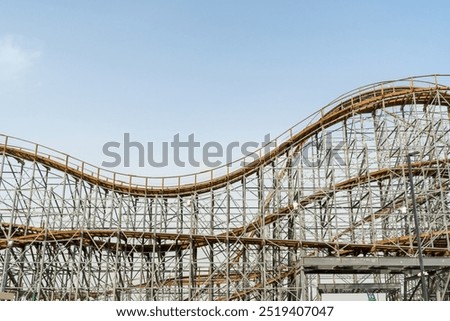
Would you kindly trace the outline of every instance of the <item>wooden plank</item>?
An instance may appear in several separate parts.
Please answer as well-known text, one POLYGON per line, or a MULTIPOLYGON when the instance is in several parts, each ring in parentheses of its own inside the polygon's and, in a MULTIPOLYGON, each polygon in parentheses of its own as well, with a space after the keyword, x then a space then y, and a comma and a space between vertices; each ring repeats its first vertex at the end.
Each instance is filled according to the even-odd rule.
POLYGON ((8 301, 15 300, 15 293, 1 292, 0 293, 0 300, 4 300, 8 301))

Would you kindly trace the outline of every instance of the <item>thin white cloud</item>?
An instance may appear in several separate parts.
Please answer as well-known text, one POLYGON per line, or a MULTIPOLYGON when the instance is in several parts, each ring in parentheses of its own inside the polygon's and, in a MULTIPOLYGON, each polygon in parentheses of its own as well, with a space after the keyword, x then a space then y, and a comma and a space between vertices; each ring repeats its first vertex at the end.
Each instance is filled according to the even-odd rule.
POLYGON ((23 74, 30 69, 41 55, 41 51, 36 49, 30 48, 26 45, 26 41, 19 37, 10 35, 0 38, 0 79, 7 80, 12 80, 23 74))

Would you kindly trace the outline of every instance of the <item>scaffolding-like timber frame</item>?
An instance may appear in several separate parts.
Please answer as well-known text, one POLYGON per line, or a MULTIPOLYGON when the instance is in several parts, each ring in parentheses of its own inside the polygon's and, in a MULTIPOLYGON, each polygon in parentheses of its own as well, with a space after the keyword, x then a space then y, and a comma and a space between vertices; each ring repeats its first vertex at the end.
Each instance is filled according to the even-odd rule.
POLYGON ((449 75, 434 75, 383 82, 363 87, 342 96, 276 138, 271 151, 259 150, 259 157, 241 166, 244 159, 207 171, 190 175, 167 177, 145 177, 121 174, 106 170, 41 145, 4 135, 0 137, 0 293, 18 300, 320 300, 322 293, 385 292, 388 300, 420 300, 422 296, 417 240, 420 238, 429 299, 450 301, 450 193, 450 98, 449 75), (417 238, 411 206, 412 202, 406 156, 412 151, 418 152, 411 164, 420 234, 417 238))

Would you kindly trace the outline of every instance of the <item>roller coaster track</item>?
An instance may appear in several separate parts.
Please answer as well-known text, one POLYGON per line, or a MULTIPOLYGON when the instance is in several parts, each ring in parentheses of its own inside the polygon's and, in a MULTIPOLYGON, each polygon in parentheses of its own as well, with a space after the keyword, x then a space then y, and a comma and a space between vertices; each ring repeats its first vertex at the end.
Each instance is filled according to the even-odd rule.
MULTIPOLYGON (((274 148, 246 165, 230 170, 243 159, 212 170, 185 176, 163 177, 145 177, 111 172, 41 145, 7 136, 1 136, 0 203, 0 291, 14 292, 21 299, 148 299, 195 300, 270 299, 274 300, 319 299, 321 294, 312 285, 312 279, 328 281, 327 276, 315 273, 308 274, 300 263, 302 258, 418 257, 418 243, 412 221, 409 170, 413 177, 421 225, 420 238, 424 256, 443 260, 450 256, 449 176, 450 132, 450 87, 441 83, 448 76, 424 76, 370 85, 343 95, 276 139, 274 148), (334 142, 343 142, 341 159, 333 159, 333 150, 328 144, 330 135, 334 142), (412 149, 420 152, 409 168, 404 156, 412 149), (313 167, 302 162, 310 150, 318 162, 313 167)), ((409 297, 419 299, 418 280, 410 277, 414 270, 407 266, 399 273, 370 272, 370 281, 384 283, 403 283, 409 297)), ((450 298, 441 272, 430 267, 431 284, 441 300, 450 298)), ((354 267, 354 280, 363 287, 365 280, 354 267)), ((346 266, 344 270, 337 268, 335 274, 351 274, 352 266, 346 266)), ((399 299, 401 290, 388 294, 389 299, 399 299)), ((348 282, 345 276, 340 282, 348 282)))
MULTIPOLYGON (((384 108, 395 105, 412 103, 419 104, 429 104, 433 99, 434 95, 429 88, 403 87, 394 87, 386 89, 381 89, 359 96, 359 101, 355 102, 353 97, 339 104, 319 120, 293 136, 269 153, 252 162, 248 165, 228 174, 207 181, 175 186, 165 186, 158 188, 143 186, 133 186, 124 181, 120 182, 106 180, 89 174, 82 170, 71 167, 67 162, 63 163, 50 158, 46 155, 41 155, 34 151, 27 151, 12 147, 0 146, 0 152, 25 160, 34 161, 69 174, 93 184, 112 190, 136 196, 153 196, 157 195, 170 196, 189 195, 193 193, 203 193, 208 192, 212 189, 218 189, 238 181, 244 177, 255 173, 259 167, 267 164, 294 146, 303 144, 316 133, 325 129, 356 114, 369 113, 381 107, 381 100, 384 108)), ((437 87, 436 89, 444 92, 441 104, 450 106, 450 93, 446 94, 450 87, 437 87)), ((101 169, 97 167, 95 172, 99 173, 101 169)), ((129 175, 130 182, 134 176, 129 175)))

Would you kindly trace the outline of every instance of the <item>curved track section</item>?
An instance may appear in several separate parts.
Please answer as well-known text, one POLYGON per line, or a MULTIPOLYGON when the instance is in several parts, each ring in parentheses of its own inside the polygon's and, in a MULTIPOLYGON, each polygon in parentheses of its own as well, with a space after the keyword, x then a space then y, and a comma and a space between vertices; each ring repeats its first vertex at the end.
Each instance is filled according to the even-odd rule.
POLYGON ((237 166, 242 160, 212 170, 191 175, 171 177, 141 177, 110 172, 46 147, 8 136, 0 136, 0 292, 14 292, 17 299, 38 300, 315 300, 331 289, 335 292, 365 292, 375 284, 391 300, 414 300, 422 297, 418 274, 419 238, 428 275, 427 288, 431 299, 449 300, 450 239, 449 212, 450 97, 449 76, 426 76, 379 83, 360 88, 337 99, 277 138, 273 149, 242 167, 237 166), (418 239, 412 211, 411 186, 414 187, 420 234, 418 239), (409 169, 406 163, 406 154, 417 150, 409 169))

